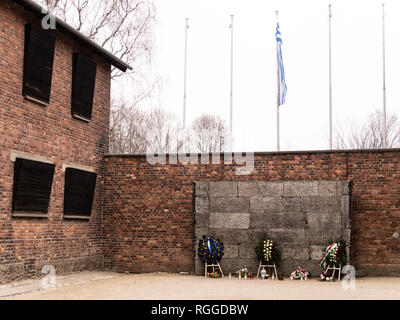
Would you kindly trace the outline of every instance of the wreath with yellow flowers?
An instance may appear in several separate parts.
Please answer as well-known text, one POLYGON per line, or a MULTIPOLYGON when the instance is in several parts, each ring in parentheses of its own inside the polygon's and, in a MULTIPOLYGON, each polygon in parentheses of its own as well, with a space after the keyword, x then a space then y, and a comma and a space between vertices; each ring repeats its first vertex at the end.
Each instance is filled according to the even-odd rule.
POLYGON ((223 249, 224 251, 224 246, 222 242, 218 239, 215 239, 211 237, 208 237, 204 235, 199 241, 198 248, 198 255, 203 262, 211 263, 215 263, 219 262, 222 258, 224 254, 223 249))
POLYGON ((256 254, 259 260, 263 262, 263 264, 274 264, 272 263, 278 264, 280 259, 280 252, 274 240, 273 240, 266 237, 262 239, 261 239, 255 249, 256 254))

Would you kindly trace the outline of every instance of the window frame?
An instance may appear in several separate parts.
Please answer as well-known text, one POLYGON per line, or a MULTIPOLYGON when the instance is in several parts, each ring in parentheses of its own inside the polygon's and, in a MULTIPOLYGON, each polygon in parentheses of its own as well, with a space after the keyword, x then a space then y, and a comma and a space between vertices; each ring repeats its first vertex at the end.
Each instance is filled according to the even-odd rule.
POLYGON ((64 198, 62 214, 62 219, 77 220, 90 220, 92 216, 93 208, 93 203, 94 205, 97 183, 97 174, 94 170, 93 168, 85 166, 77 165, 64 164, 62 168, 62 170, 64 173, 64 198), (70 214, 66 214, 65 211, 65 204, 67 197, 67 170, 75 170, 84 172, 95 175, 95 179, 94 183, 92 199, 90 207, 90 212, 88 215, 70 214))
POLYGON ((23 74, 22 85, 22 94, 25 99, 32 101, 39 104, 43 106, 47 106, 50 102, 51 97, 52 85, 54 66, 54 61, 56 45, 56 38, 48 31, 40 29, 40 27, 32 23, 25 23, 24 48, 23 74), (30 91, 26 85, 29 81, 27 80, 32 80, 27 77, 29 71, 32 72, 30 64, 30 56, 32 48, 31 45, 32 37, 31 32, 36 32, 39 30, 41 32, 46 33, 51 40, 53 46, 52 51, 52 59, 50 64, 51 68, 50 75, 50 80, 48 90, 48 98, 43 98, 36 97, 28 92, 30 91))
POLYGON ((92 119, 94 103, 95 99, 96 88, 97 72, 97 67, 98 69, 97 63, 93 61, 90 57, 86 55, 81 52, 74 52, 72 56, 72 80, 71 103, 71 114, 73 118, 89 123, 92 119), (80 102, 78 93, 77 88, 81 87, 76 82, 82 82, 79 77, 81 69, 80 68, 85 61, 87 65, 91 64, 94 69, 93 76, 93 89, 91 93, 90 102, 91 103, 90 110, 90 116, 88 117, 80 113, 79 110, 73 109, 76 108, 76 102, 80 102))
MULTIPOLYGON (((49 210, 51 198, 52 194, 55 175, 55 164, 52 162, 40 157, 30 156, 26 156, 16 153, 11 152, 11 159, 13 163, 13 177, 12 190, 11 205, 10 216, 17 218, 49 218, 49 210), (19 161, 27 161, 36 162, 52 166, 52 171, 51 175, 52 175, 47 207, 46 213, 38 211, 29 210, 23 211, 25 210, 15 211, 16 192, 18 187, 16 184, 16 166, 19 161)), ((18 177, 18 183, 20 178, 18 177)))

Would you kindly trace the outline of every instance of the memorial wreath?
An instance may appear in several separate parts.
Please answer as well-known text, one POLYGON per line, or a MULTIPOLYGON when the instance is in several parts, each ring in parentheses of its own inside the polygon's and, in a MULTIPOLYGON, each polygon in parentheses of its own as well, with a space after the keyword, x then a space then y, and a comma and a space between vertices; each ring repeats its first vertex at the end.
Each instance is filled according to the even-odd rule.
POLYGON ((280 257, 280 252, 276 245, 275 241, 271 239, 265 238, 263 238, 256 247, 255 251, 258 258, 263 264, 278 264, 280 257))
POLYGON ((208 262, 206 263, 213 264, 219 262, 222 258, 224 254, 223 249, 224 251, 224 246, 222 242, 218 239, 215 239, 211 237, 208 237, 204 235, 199 241, 198 248, 198 255, 203 262, 208 262))

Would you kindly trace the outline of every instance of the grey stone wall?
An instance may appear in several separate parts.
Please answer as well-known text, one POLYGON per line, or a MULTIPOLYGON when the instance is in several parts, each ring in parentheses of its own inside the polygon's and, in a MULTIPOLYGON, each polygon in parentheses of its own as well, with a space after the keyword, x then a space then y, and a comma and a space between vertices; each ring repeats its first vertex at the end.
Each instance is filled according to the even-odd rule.
POLYGON ((197 245, 200 237, 206 235, 218 238, 225 244, 225 254, 221 262, 221 267, 225 273, 234 272, 241 268, 246 267, 253 272, 257 272, 258 262, 255 252, 255 247, 262 237, 266 235, 275 240, 282 252, 282 259, 278 272, 285 276, 289 276, 290 272, 299 266, 305 268, 311 272, 312 276, 319 276, 321 270, 318 265, 323 249, 329 240, 345 239, 350 252, 351 228, 351 185, 350 181, 279 181, 275 182, 259 181, 248 181, 244 182, 195 182, 195 189, 195 274, 204 275, 204 266, 197 255, 197 245))

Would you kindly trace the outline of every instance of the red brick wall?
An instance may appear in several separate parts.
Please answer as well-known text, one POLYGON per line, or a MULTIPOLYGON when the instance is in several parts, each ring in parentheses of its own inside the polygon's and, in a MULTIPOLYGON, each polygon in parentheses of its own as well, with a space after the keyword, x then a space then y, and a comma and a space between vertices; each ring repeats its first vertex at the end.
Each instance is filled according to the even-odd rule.
POLYGON ((400 150, 387 151, 267 153, 255 155, 255 168, 252 175, 244 176, 235 176, 235 165, 149 165, 144 156, 106 156, 105 167, 103 222, 105 265, 120 271, 141 272, 164 271, 191 271, 193 266, 194 228, 193 213, 193 181, 282 180, 353 180, 353 206, 352 221, 353 243, 353 263, 358 270, 362 269, 371 274, 391 274, 395 271, 400 271, 400 240, 393 239, 392 234, 400 231, 400 150))
POLYGON ((46 107, 25 99, 22 95, 23 65, 24 57, 24 23, 35 21, 34 15, 24 11, 22 7, 8 1, 0 1, 0 164, 0 269, 8 264, 23 263, 28 274, 39 261, 65 259, 102 255, 101 220, 101 183, 103 167, 103 156, 108 150, 109 109, 110 93, 110 65, 87 49, 82 47, 69 36, 58 31, 52 31, 56 38, 56 42, 50 103, 46 107), (15 150, 39 156, 50 158, 56 166, 49 207, 49 217, 44 219, 22 218, 10 218, 13 177, 13 163, 10 159, 10 150, 15 150), (64 175, 62 165, 70 162, 93 167, 98 174, 98 178, 92 214, 90 221, 62 220, 64 192, 64 175), (88 55, 98 64, 94 98, 92 120, 88 123, 72 118, 71 114, 72 54, 76 50, 88 55))

